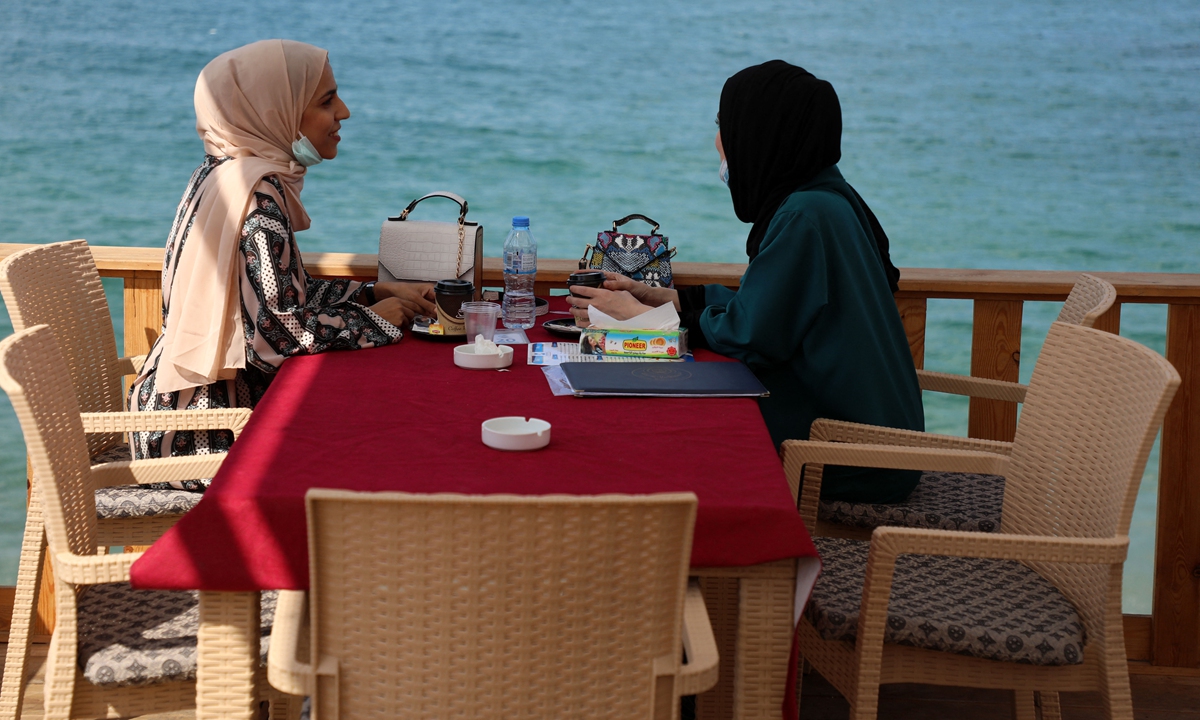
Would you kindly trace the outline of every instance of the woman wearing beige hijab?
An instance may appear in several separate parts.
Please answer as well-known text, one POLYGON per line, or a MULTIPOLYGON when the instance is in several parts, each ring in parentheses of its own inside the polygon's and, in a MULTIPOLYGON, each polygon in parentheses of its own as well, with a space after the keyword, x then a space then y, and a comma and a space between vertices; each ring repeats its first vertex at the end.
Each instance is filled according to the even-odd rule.
MULTIPOLYGON (((400 341, 402 324, 418 313, 433 314, 432 285, 312 279, 305 271, 294 234, 311 225, 300 198, 307 167, 336 156, 341 122, 351 115, 339 96, 326 50, 288 40, 264 40, 224 53, 209 63, 200 74, 195 91, 197 130, 205 146, 206 158, 192 176, 179 205, 167 243, 162 274, 164 326, 130 392, 130 406, 145 411, 254 407, 286 357, 334 350, 371 348, 400 341)), ((227 452, 233 437, 226 431, 136 433, 133 450, 136 458, 227 452)), ((187 488, 202 489, 202 481, 187 488)))

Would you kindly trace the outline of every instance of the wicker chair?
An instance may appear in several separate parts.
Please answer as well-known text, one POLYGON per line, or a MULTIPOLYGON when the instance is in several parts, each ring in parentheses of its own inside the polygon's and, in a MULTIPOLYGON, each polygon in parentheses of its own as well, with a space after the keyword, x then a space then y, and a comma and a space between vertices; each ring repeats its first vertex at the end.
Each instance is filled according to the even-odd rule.
POLYGON ((815 539, 825 565, 797 632, 801 655, 850 700, 853 718, 875 718, 879 684, 907 682, 1014 689, 1019 718, 1034 718, 1034 692, 1042 694, 1042 718, 1058 717, 1058 691, 1099 690, 1112 718, 1132 718, 1121 612, 1121 580, 1134 502, 1150 449, 1181 378, 1158 354, 1117 335, 1065 323, 1053 324, 1032 377, 1018 431, 1008 454, 960 449, 786 440, 784 449, 792 466, 817 463, 865 467, 927 469, 1002 475, 1007 479, 999 534, 897 527, 877 527, 869 541, 827 537, 815 539))
MULTIPOLYGON (((143 474, 131 475, 128 465, 131 455, 122 433, 135 431, 168 430, 230 429, 237 436, 251 414, 247 409, 149 413, 123 412, 122 376, 139 372, 145 357, 122 358, 117 355, 109 308, 92 254, 85 241, 77 240, 28 248, 0 261, 0 289, 16 333, 41 323, 49 324, 60 338, 70 338, 71 343, 61 346, 82 415, 92 465, 102 466, 93 476, 99 522, 96 529, 99 545, 149 545, 200 499, 198 493, 137 487, 130 484, 192 479, 202 475, 190 474, 190 461, 184 460, 173 470, 157 469, 152 480, 143 474)), ((3 687, 0 691, 0 720, 13 720, 19 712, 23 694, 23 679, 34 610, 37 605, 46 540, 40 512, 29 512, 27 518, 19 566, 13 621, 6 653, 3 687)))
POLYGON ((470 496, 443 494, 367 493, 314 489, 307 494, 310 571, 311 624, 303 591, 282 591, 268 661, 269 682, 280 691, 313 696, 313 719, 506 717, 511 718, 676 718, 680 697, 709 689, 717 682, 717 650, 699 587, 686 583, 697 499, 689 493, 636 496, 470 496), (297 658, 302 648, 311 648, 316 667, 297 658))
MULTIPOLYGON (((84 426, 71 386, 70 374, 51 328, 40 325, 0 341, 0 387, 7 391, 26 438, 26 447, 37 480, 29 512, 44 521, 54 573, 57 621, 46 666, 45 715, 46 719, 123 717, 194 708, 198 600, 196 592, 134 591, 128 584, 130 567, 141 553, 108 554, 99 537, 93 489, 98 468, 90 466, 84 426)), ((225 456, 217 455, 132 461, 122 464, 128 477, 142 481, 174 477, 182 466, 191 474, 186 477, 212 476, 225 456)), ((275 597, 264 597, 262 650, 265 654, 275 597)), ((279 714, 286 713, 287 698, 270 693, 279 714)))
MULTIPOLYGON (((1023 402, 1027 387, 1018 383, 922 370, 917 370, 918 380, 922 390, 1013 402, 1023 402)), ((1096 321, 1111 308, 1117 297, 1116 289, 1111 283, 1092 275, 1083 273, 1074 285, 1057 317, 1056 321, 1092 328, 1096 321)))
MULTIPOLYGON (((800 503, 805 520, 816 535, 868 539, 873 528, 886 525, 938 529, 994 532, 999 529, 1005 482, 1003 476, 975 473, 925 472, 910 497, 902 503, 880 504, 819 500, 823 468, 810 466, 806 471, 800 503)), ((819 418, 810 428, 810 440, 870 444, 893 444, 1008 453, 1010 443, 899 430, 819 418)), ((1028 386, 1019 383, 917 370, 921 389, 1019 403, 1024 402, 1028 386)), ((1091 275, 1082 274, 1072 290, 1056 321, 1090 327, 1115 303, 1116 290, 1109 282, 1091 275)), ((793 466, 793 473, 798 477, 799 470, 793 466)))

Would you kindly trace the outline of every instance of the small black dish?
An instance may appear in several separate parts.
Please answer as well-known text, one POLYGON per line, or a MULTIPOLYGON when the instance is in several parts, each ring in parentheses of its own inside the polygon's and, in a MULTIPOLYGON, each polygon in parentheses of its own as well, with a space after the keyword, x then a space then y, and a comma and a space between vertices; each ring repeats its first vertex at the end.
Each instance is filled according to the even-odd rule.
MULTIPOLYGON (((500 304, 503 303, 504 292, 495 290, 485 290, 482 295, 483 300, 500 304)), ((547 314, 549 310, 549 303, 544 297, 535 297, 535 316, 541 316, 547 314)))
POLYGON ((550 333, 562 336, 576 338, 580 337, 581 329, 575 323, 574 318, 559 318, 546 321, 542 323, 542 327, 550 333))
POLYGON ((426 340, 438 342, 452 342, 465 343, 466 339, 464 335, 434 335, 429 332, 428 326, 436 320, 425 316, 415 316, 410 328, 412 335, 426 340))

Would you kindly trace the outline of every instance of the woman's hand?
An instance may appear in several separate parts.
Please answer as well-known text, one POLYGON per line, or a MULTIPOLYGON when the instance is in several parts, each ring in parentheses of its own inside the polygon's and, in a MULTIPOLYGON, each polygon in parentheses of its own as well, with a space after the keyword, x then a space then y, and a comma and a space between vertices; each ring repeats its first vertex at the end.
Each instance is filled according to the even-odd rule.
POLYGON ((368 309, 395 326, 403 327, 417 315, 435 316, 434 292, 432 283, 378 282, 373 286, 377 302, 368 309))
POLYGON ((369 309, 384 320, 393 325, 400 328, 406 327, 418 313, 395 297, 389 297, 370 306, 369 309))
POLYGON ((384 282, 377 282, 374 287, 375 295, 378 306, 386 299, 396 299, 405 309, 412 311, 405 315, 410 320, 414 315, 419 314, 432 317, 436 315, 436 307, 434 303, 434 285, 430 283, 384 282))
POLYGON ((624 291, 629 293, 641 303, 653 307, 659 307, 669 302, 673 303, 677 311, 680 309, 677 291, 669 288, 651 287, 639 281, 634 280, 618 273, 605 271, 605 277, 604 288, 613 291, 624 291))
POLYGON ((567 301, 571 308, 577 327, 586 327, 590 325, 587 308, 593 306, 616 320, 625 320, 636 316, 653 308, 640 302, 631 292, 624 290, 617 291, 581 286, 573 286, 571 291, 584 297, 567 296, 567 301))

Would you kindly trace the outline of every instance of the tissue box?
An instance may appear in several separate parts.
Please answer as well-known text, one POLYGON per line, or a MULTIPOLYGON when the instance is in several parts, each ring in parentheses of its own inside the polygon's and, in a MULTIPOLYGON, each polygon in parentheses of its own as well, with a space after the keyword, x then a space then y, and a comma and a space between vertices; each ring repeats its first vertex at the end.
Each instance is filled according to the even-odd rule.
POLYGON ((681 359, 687 352, 686 329, 673 331, 657 330, 635 330, 591 328, 585 328, 581 330, 580 351, 584 354, 603 356, 608 355, 614 356, 653 359, 681 359))

